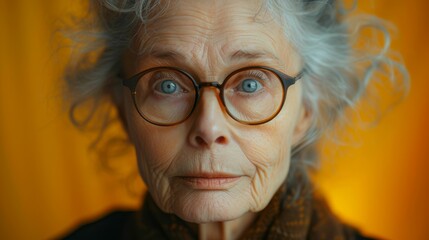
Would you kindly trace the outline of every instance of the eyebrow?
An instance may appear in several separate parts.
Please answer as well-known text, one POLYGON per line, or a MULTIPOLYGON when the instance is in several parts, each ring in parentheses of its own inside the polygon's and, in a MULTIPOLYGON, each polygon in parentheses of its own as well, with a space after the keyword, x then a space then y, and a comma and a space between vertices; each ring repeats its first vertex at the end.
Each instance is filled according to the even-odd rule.
POLYGON ((243 59, 247 60, 264 59, 270 59, 278 61, 280 61, 280 59, 272 53, 263 50, 263 51, 242 50, 241 50, 238 50, 234 52, 230 57, 231 60, 239 60, 243 59))
MULTIPOLYGON (((234 51, 228 58, 232 61, 245 60, 249 61, 254 60, 258 60, 265 59, 274 60, 278 62, 281 62, 279 58, 274 54, 268 51, 263 50, 261 51, 247 50, 242 49, 234 51)), ((187 58, 185 55, 178 52, 174 50, 162 49, 153 49, 149 52, 149 56, 157 59, 175 61, 182 61, 187 58)))

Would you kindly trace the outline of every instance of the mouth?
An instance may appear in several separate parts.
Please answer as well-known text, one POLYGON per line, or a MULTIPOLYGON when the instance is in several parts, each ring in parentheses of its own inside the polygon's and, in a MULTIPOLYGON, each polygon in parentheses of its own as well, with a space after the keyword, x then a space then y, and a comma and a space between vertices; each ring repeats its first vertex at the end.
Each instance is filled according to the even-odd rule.
POLYGON ((192 188, 196 190, 226 190, 232 187, 239 181, 242 176, 225 173, 197 173, 195 174, 190 174, 183 176, 179 176, 178 179, 187 186, 192 188))

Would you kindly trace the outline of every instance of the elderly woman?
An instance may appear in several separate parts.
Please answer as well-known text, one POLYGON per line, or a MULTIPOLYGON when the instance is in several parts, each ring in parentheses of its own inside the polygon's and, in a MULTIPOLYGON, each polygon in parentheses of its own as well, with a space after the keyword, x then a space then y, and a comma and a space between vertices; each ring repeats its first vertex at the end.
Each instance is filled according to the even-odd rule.
POLYGON ((101 0, 91 2, 92 23, 90 39, 80 40, 86 44, 76 65, 72 66, 66 77, 72 103, 72 112, 83 102, 93 100, 96 104, 107 101, 112 103, 136 152, 140 175, 147 187, 143 207, 139 212, 117 212, 95 222, 82 227, 70 235, 71 239, 260 239, 357 239, 362 238, 355 229, 344 224, 333 215, 324 201, 314 190, 307 176, 308 168, 316 162, 315 144, 324 132, 338 119, 342 117, 345 109, 354 105, 367 87, 374 72, 386 65, 391 69, 400 66, 386 56, 388 45, 380 52, 362 52, 351 44, 358 36, 361 26, 380 29, 388 37, 382 24, 375 18, 347 18, 345 9, 340 2, 332 0, 251 0, 217 1, 183 0, 177 1, 101 0))

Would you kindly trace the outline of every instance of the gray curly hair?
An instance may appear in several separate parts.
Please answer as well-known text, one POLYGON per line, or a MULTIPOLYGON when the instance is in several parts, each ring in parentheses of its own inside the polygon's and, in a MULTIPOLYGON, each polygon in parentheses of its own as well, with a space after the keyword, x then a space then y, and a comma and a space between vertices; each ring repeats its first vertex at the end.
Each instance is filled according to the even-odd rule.
MULTIPOLYGON (((405 93, 408 86, 408 74, 400 60, 396 60, 389 49, 390 43, 389 25, 376 17, 364 15, 352 15, 352 8, 348 9, 340 1, 330 0, 265 0, 262 9, 267 10, 284 28, 284 33, 300 55, 305 66, 305 79, 302 83, 303 87, 303 102, 313 117, 310 129, 300 143, 293 148, 291 167, 288 177, 288 184, 298 184, 297 179, 302 186, 307 186, 308 180, 307 174, 310 167, 317 165, 317 158, 316 144, 323 134, 337 122, 347 122, 345 109, 356 107, 358 101, 364 94, 371 83, 375 81, 380 73, 399 91, 405 93), (372 44, 372 38, 362 34, 364 28, 379 33, 384 39, 382 46, 372 44)), ((170 1, 152 0, 92 0, 89 4, 89 18, 81 21, 80 27, 71 38, 76 41, 75 55, 70 63, 65 75, 67 93, 72 122, 79 128, 85 128, 97 112, 104 118, 101 131, 106 128, 112 117, 108 114, 103 114, 100 106, 107 102, 114 103, 120 83, 116 77, 120 71, 120 59, 125 49, 129 48, 137 31, 144 31, 144 25, 162 15, 170 1), (76 110, 87 102, 93 102, 82 121, 77 119, 76 110)))

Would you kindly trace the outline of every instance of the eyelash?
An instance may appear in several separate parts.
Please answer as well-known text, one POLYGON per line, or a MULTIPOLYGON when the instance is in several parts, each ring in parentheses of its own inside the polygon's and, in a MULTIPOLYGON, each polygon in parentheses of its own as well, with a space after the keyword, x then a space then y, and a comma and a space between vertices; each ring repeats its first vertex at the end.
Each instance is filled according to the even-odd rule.
POLYGON ((257 78, 254 80, 263 80, 259 82, 261 83, 261 84, 267 81, 267 79, 266 75, 259 71, 252 71, 248 73, 247 76, 257 78))

